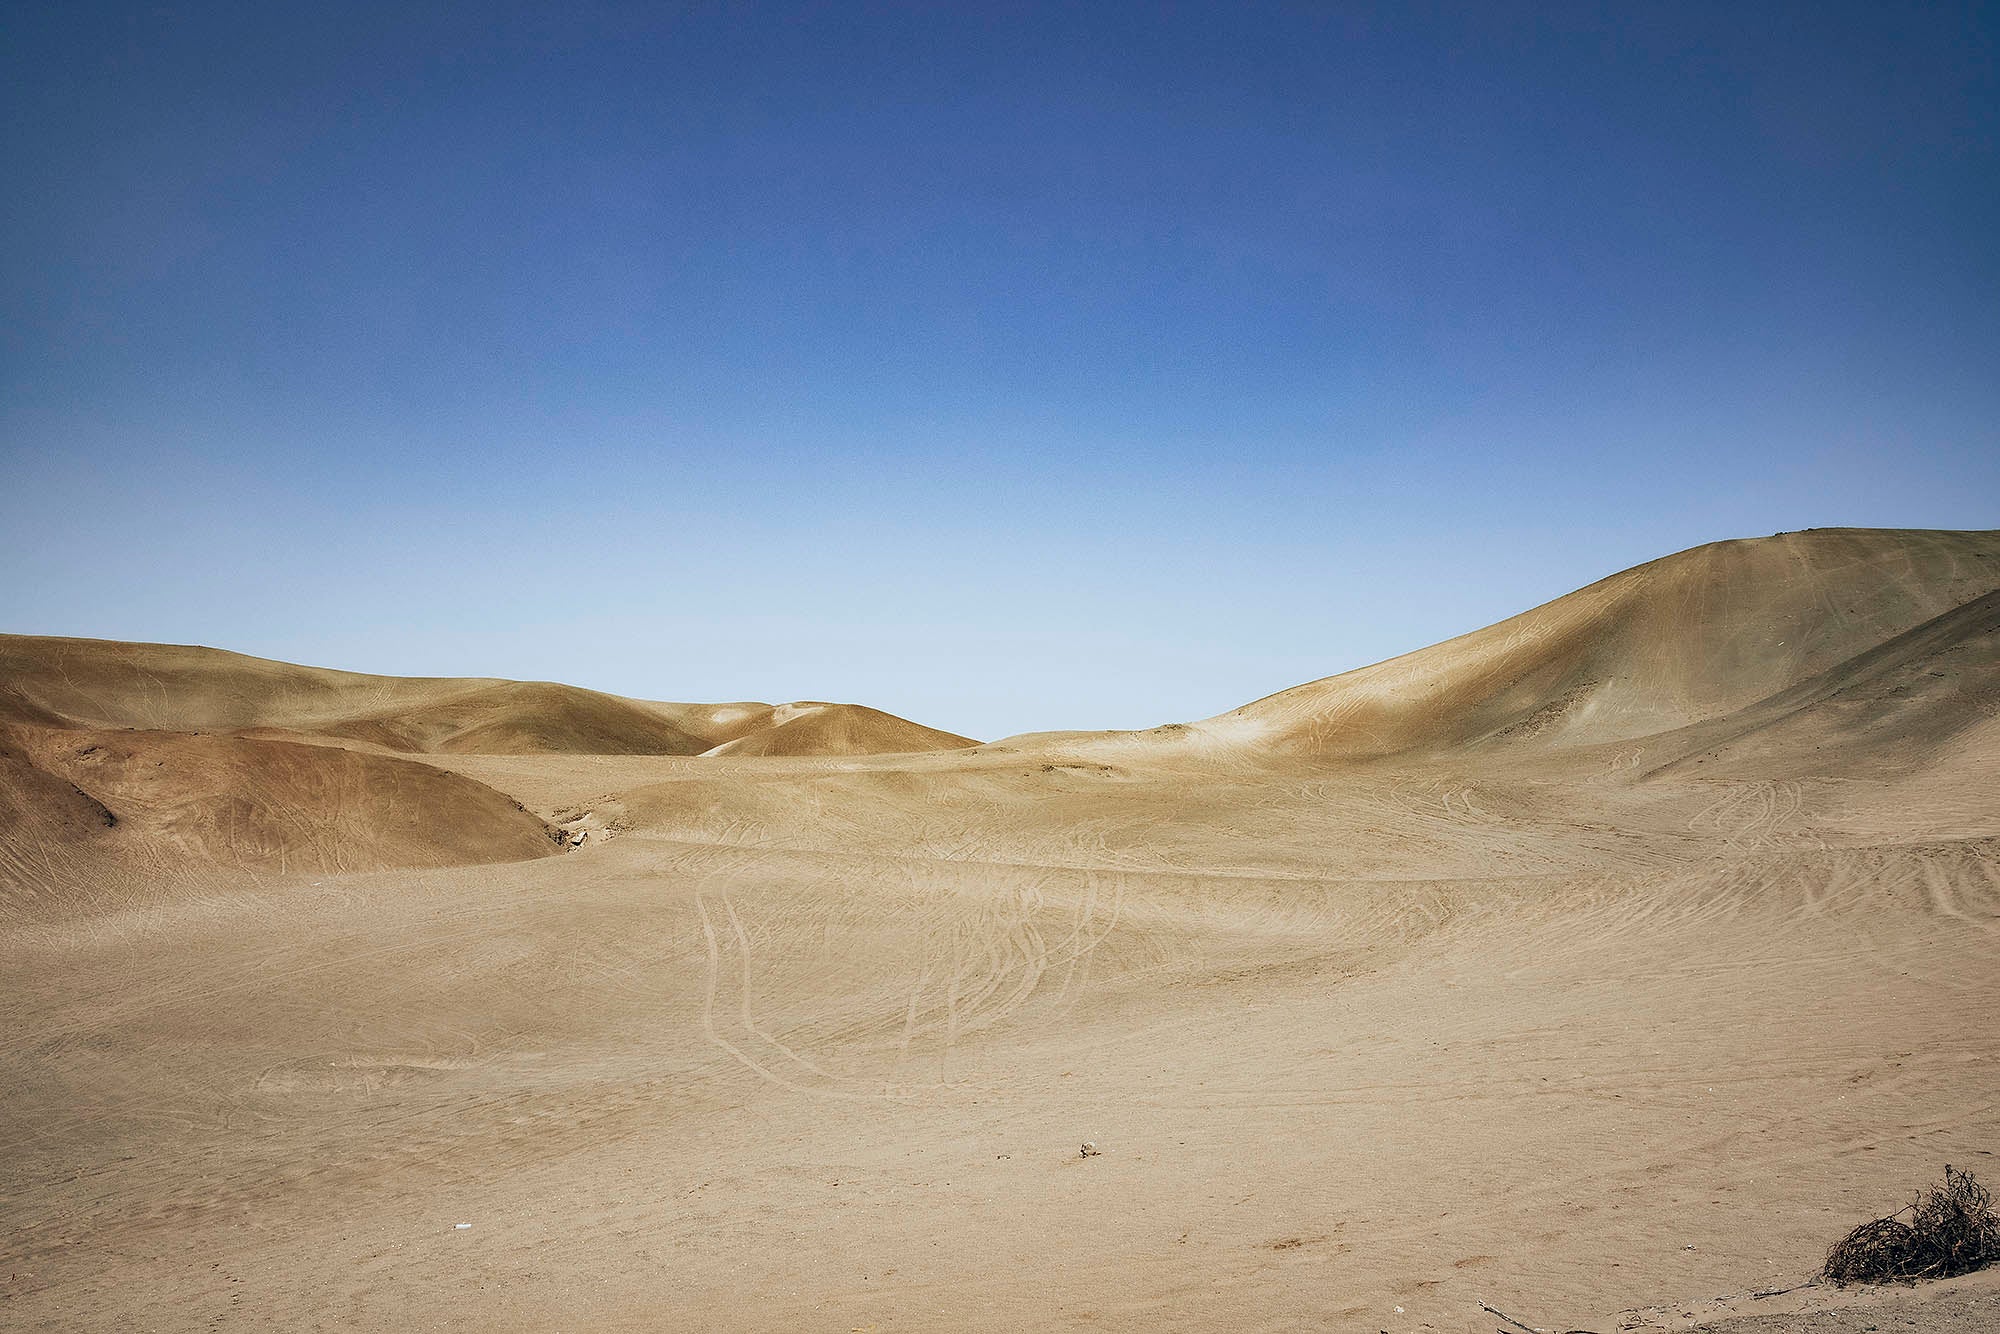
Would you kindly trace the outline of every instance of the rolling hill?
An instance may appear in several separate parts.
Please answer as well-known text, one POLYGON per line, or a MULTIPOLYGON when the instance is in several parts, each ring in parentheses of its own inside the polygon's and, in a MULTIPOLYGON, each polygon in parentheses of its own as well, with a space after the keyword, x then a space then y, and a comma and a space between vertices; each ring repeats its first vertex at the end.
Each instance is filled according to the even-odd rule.
POLYGON ((548 856, 562 849, 556 832, 509 797, 470 777, 400 756, 773 756, 858 755, 968 747, 976 742, 854 705, 674 704, 631 700, 566 685, 486 679, 384 677, 287 664, 209 648, 25 636, 0 636, 0 818, 16 884, 32 883, 38 866, 85 854, 148 864, 332 870, 477 864, 548 856))
POLYGON ((1828 531, 1705 546, 1632 569, 1485 630, 1193 723, 1143 732, 1028 736, 981 747, 856 705, 659 704, 528 682, 388 680, 159 646, 0 639, 0 1186, 10 1329, 284 1328, 1116 1329, 1675 1330, 1715 1316, 1788 1312, 1813 1329, 1843 1295, 1807 1282, 1830 1243, 1951 1163, 1990 1167, 2000 1135, 2000 533, 1828 531))
POLYGON ((398 678, 295 665, 204 647, 11 635, 0 636, 0 720, 44 725, 288 736, 355 742, 393 752, 420 754, 545 754, 694 756, 729 745, 738 754, 866 754, 965 747, 977 742, 856 705, 687 704, 633 700, 562 684, 481 678, 398 678), (755 733, 782 728, 785 736, 758 743, 755 733))
POLYGON ((2000 531, 1959 532, 1823 529, 1705 545, 1635 567, 1494 625, 1391 660, 1286 690, 1193 726, 1203 737, 1253 749, 1352 759, 1503 745, 1555 748, 1632 741, 1732 714, 1801 685, 2000 587, 2000 531))

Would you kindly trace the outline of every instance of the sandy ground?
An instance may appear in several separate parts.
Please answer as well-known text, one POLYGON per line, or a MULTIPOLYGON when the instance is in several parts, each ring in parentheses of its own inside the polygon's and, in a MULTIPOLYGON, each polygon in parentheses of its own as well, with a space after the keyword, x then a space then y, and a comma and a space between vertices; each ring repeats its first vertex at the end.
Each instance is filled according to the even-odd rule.
POLYGON ((2000 1274, 1990 1272, 1919 1286, 1857 1289, 1842 1293, 1818 1293, 1795 1304, 1799 1309, 1730 1317, 1693 1327, 1708 1334, 1877 1334, 1881 1332, 1939 1334, 2000 1329, 2000 1274))
MULTIPOLYGON (((1054 822, 1042 771, 1000 759, 861 768, 764 761, 742 780, 672 759, 587 765, 526 795, 551 807, 588 777, 629 828, 563 858, 473 868, 310 877, 196 875, 123 911, 14 929, 6 936, 7 1322, 17 1328, 1158 1328, 1492 1329, 1481 1300, 1547 1328, 1668 1327, 1682 1304, 1800 1281, 1844 1226, 1890 1206, 1949 1161, 1998 1177, 2000 837, 1890 843, 1838 823, 1852 791, 1776 784, 1546 785, 1501 773, 1391 772, 1303 783, 1216 769, 1071 777, 1054 822)), ((532 760, 463 761, 490 782, 532 760)))
POLYGON ((1146 738, 1058 739, 922 756, 423 755, 586 839, 574 852, 496 864, 345 871, 100 860, 14 848, 44 892, 9 903, 0 937, 1 1326, 24 1330, 1497 1330, 1489 1305, 1543 1331, 2000 1329, 1992 1274, 1936 1292, 1751 1294, 1805 1282, 1830 1242, 1957 1164, 2000 1186, 2000 737, 1976 698, 1970 728, 1924 748, 1805 765, 1831 732, 1748 751, 1699 738, 1714 764, 1669 763, 1655 742, 1477 749, 1360 761, 1146 738))

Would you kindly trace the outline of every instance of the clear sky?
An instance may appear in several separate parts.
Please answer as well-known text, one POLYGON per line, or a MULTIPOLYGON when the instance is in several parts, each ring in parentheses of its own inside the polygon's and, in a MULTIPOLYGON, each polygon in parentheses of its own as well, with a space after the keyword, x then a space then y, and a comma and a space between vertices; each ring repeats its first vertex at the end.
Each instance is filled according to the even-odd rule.
POLYGON ((2000 13, 1972 4, 860 5, 87 3, 10 5, 0 23, 0 630, 211 644, 360 671, 551 678, 653 699, 853 699, 975 735, 1183 720, 1477 627, 1626 566, 1702 541, 1817 525, 2000 527, 2000 13))

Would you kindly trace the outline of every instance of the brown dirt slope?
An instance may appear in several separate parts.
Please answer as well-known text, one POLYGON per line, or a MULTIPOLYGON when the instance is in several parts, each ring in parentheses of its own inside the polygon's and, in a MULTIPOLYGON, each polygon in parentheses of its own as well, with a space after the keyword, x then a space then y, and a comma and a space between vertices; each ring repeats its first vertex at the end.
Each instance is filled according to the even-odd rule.
POLYGON ((155 867, 190 864, 315 871, 444 866, 519 860, 552 855, 561 850, 548 827, 509 798, 471 779, 396 757, 270 739, 136 730, 14 728, 0 729, 0 874, 60 867, 72 853, 87 851, 155 867))
POLYGON ((1284 691, 1198 725, 1204 735, 1286 753, 1355 758, 1500 743, 1564 746, 1636 739, 1720 717, 1776 695, 2000 587, 2000 532, 1823 529, 1705 545, 1628 570, 1485 629, 1389 661, 1284 691))
POLYGON ((0 682, 18 703, 77 725, 198 732, 270 727, 312 732, 343 721, 430 705, 473 688, 501 684, 495 681, 385 677, 293 665, 205 647, 10 635, 0 637, 0 682))
POLYGON ((375 743, 392 750, 425 753, 668 755, 695 755, 709 744, 675 726, 659 714, 627 700, 582 689, 546 683, 500 682, 475 686, 431 703, 393 710, 374 716, 345 720, 319 729, 323 734, 375 743))
POLYGON ((12 731, 0 726, 0 831, 4 831, 0 847, 71 847, 88 842, 116 824, 108 809, 67 779, 42 767, 12 731))

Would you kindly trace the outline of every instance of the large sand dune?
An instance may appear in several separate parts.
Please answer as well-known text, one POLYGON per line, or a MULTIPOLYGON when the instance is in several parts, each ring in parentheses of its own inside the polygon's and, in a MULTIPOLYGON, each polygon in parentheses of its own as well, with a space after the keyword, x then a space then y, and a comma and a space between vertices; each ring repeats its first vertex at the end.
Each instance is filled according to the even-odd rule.
MULTIPOLYGON (((1032 735, 984 747, 853 707, 614 702, 673 729, 635 750, 611 743, 648 733, 590 692, 343 676, 149 646, 0 640, 0 815, 12 879, 0 899, 8 1326, 23 1329, 1351 1329, 1481 1331, 1501 1325, 1482 1302, 1548 1330, 1679 1328, 1754 1313, 1758 1329, 1836 1300, 1815 1288, 1762 1299, 1809 1276, 1826 1244, 1951 1162, 2000 1182, 2000 533, 1812 532, 1693 550, 1597 583, 1510 622, 1208 720, 1149 733, 1032 735), (272 814, 251 839, 217 820, 212 794, 269 788, 272 814), (369 844, 456 821, 462 844, 369 844), (542 822, 592 836, 561 856, 542 822)), ((1991 1310, 1985 1279, 1906 1318, 1991 1310)))
POLYGON ((1385 663, 1281 692, 1211 721, 1211 729, 1263 745, 1334 756, 1361 756, 1501 742, 1565 745, 1633 740, 1745 708, 1828 670, 2000 585, 2000 537, 1992 533, 1904 533, 1834 529, 1707 545, 1636 567, 1491 627, 1385 663))
POLYGON ((1812 773, 1852 776, 1904 772, 1954 749, 2000 755, 2000 590, 1963 604, 1737 712, 1662 739, 1656 751, 1686 750, 1677 765, 1713 765, 1712 774, 1741 771, 1792 777, 1812 773))

